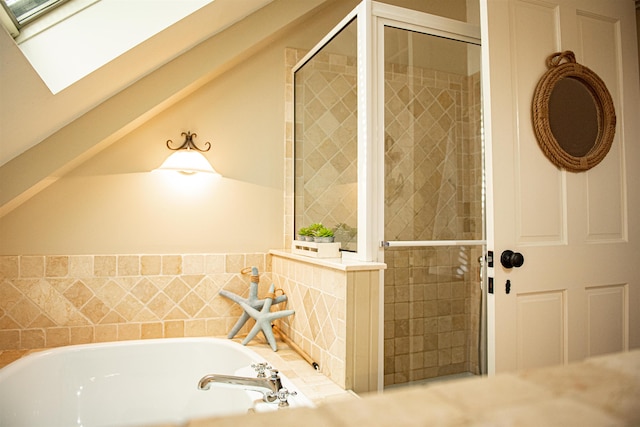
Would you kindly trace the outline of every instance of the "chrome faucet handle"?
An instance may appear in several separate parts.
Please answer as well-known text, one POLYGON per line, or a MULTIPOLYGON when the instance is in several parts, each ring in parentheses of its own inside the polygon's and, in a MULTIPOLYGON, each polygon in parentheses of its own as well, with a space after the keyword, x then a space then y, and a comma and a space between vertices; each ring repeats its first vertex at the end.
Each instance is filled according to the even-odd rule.
POLYGON ((284 388, 281 388, 277 393, 277 397, 279 401, 278 405, 280 408, 289 406, 288 397, 291 396, 296 396, 298 392, 292 391, 291 393, 288 389, 284 388))
POLYGON ((270 378, 268 380, 272 385, 273 389, 275 390, 276 394, 285 387, 282 386, 281 378, 277 369, 272 369, 270 370, 271 374, 270 378))
POLYGON ((261 362, 261 363, 252 364, 251 366, 257 373, 257 378, 266 378, 266 377, 265 371, 272 368, 269 364, 265 362, 261 362))

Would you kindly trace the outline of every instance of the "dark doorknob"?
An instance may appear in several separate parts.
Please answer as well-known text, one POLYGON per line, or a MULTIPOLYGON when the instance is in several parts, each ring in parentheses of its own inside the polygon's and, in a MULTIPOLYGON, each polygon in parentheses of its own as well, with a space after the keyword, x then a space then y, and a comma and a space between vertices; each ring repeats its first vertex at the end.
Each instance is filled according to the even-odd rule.
POLYGON ((515 267, 517 268, 522 266, 524 262, 524 258, 522 254, 517 252, 514 252, 510 250, 506 250, 501 253, 500 261, 503 267, 509 269, 515 267))

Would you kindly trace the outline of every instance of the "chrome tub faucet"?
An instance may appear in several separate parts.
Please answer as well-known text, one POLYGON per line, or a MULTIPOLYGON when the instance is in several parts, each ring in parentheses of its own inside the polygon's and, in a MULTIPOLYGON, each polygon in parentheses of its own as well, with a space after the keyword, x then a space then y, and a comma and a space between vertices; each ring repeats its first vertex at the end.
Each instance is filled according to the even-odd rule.
POLYGON ((198 384, 198 389, 203 390, 209 390, 212 383, 226 384, 240 387, 247 390, 256 391, 262 393, 264 402, 272 403, 279 399, 279 406, 282 407, 288 406, 287 397, 297 394, 294 392, 289 392, 287 389, 283 388, 278 370, 273 369, 265 364, 251 365, 258 373, 258 377, 254 378, 229 375, 210 374, 201 378, 198 384), (267 377, 264 373, 265 369, 270 369, 271 376, 267 377))

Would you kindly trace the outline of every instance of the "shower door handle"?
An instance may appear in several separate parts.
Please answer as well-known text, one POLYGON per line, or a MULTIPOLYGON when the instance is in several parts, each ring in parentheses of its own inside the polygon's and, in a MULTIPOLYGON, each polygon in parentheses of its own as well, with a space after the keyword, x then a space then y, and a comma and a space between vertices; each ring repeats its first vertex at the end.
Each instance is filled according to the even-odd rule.
POLYGON ((453 246, 477 246, 486 244, 486 240, 424 240, 420 241, 380 241, 379 245, 381 248, 398 247, 430 247, 453 246))
POLYGON ((518 268, 522 266, 524 262, 524 257, 521 253, 508 250, 506 250, 501 253, 500 261, 503 267, 507 269, 518 268))

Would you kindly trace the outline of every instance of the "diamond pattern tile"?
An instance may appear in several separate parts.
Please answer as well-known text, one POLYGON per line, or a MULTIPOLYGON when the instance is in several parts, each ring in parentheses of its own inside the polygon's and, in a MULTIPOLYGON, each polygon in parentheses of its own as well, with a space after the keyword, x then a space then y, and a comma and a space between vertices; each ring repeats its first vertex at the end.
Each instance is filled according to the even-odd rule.
MULTIPOLYGON (((0 256, 0 333, 7 338, 2 341, 2 349, 17 349, 123 339, 137 339, 147 337, 180 336, 179 332, 192 334, 206 334, 207 330, 227 332, 227 324, 233 324, 242 311, 236 305, 218 294, 222 288, 240 294, 248 294, 249 279, 237 270, 228 272, 224 266, 235 268, 248 260, 264 269, 267 254, 261 253, 250 254, 214 254, 185 256, 184 265, 182 256, 97 255, 36 257, 32 256, 0 256), (183 271, 193 272, 198 271, 204 274, 182 274, 183 271), (206 328, 205 322, 213 322, 206 328)), ((261 282, 260 294, 264 294, 269 281, 268 275, 261 282)))
POLYGON ((297 116, 305 119, 296 125, 296 157, 303 160, 302 167, 296 167, 297 179, 304 191, 304 195, 299 200, 300 209, 295 221, 298 227, 319 221, 332 228, 343 222, 352 227, 357 227, 357 193, 355 189, 357 181, 357 111, 356 74, 352 59, 341 55, 322 55, 317 55, 305 66, 303 83, 296 90, 303 102, 298 104, 297 116))
MULTIPOLYGON (((388 65, 385 84, 385 131, 386 192, 385 229, 389 239, 413 240, 476 239, 481 237, 481 195, 480 135, 479 106, 480 99, 477 75, 467 77, 405 67, 403 72, 411 74, 411 79, 399 71, 401 67, 388 65)), ((393 250, 386 253, 388 267, 385 273, 385 296, 394 296, 385 299, 385 385, 474 369, 478 362, 472 349, 477 348, 477 315, 470 315, 476 284, 474 266, 467 261, 477 258, 478 254, 467 254, 462 260, 454 250, 445 248, 432 251, 393 250), (431 260, 438 266, 435 281, 442 286, 438 295, 438 288, 428 284, 431 278, 421 273, 420 260, 431 260), (455 271, 464 272, 456 276, 455 271)))

